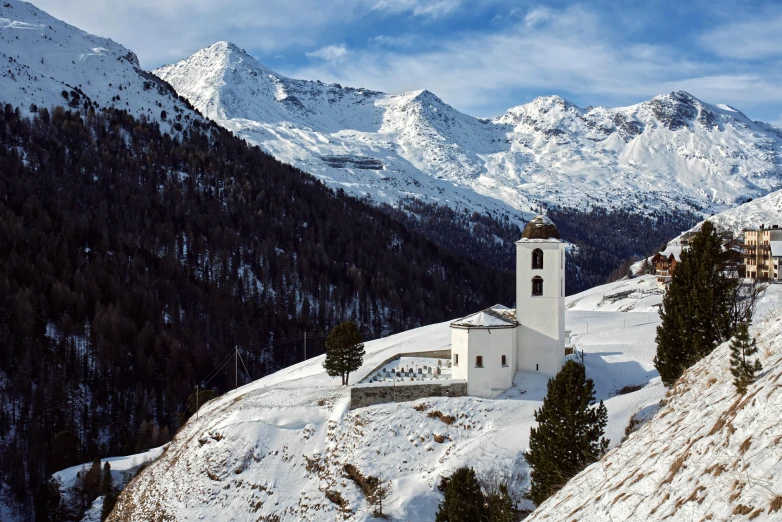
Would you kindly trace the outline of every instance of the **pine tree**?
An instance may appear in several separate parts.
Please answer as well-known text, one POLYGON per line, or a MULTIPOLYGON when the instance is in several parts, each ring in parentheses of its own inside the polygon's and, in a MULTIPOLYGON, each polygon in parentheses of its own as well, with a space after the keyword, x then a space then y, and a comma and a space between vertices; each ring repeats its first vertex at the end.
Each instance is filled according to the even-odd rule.
POLYGON ((111 494, 113 490, 113 483, 111 475, 111 467, 108 461, 104 463, 103 472, 103 477, 100 494, 103 496, 107 496, 111 494))
POLYGON ((485 499, 488 512, 488 522, 515 522, 517 513, 516 507, 508 492, 506 484, 500 484, 497 492, 492 494, 486 494, 485 499))
POLYGON ((323 365, 330 377, 341 376, 343 385, 347 385, 350 373, 356 370, 361 366, 365 352, 362 336, 355 322, 347 321, 338 325, 330 331, 325 342, 326 350, 326 358, 323 365))
POLYGON ((602 402, 596 407, 592 407, 595 401, 593 380, 585 378, 585 367, 569 359, 556 376, 548 380, 547 393, 541 408, 534 413, 539 427, 530 429, 530 448, 525 457, 533 469, 531 473, 532 484, 530 493, 534 503, 538 505, 562 487, 570 479, 590 464, 600 459, 607 449, 609 441, 602 436, 607 422, 607 412, 602 402))
POLYGON ((484 498, 474 471, 472 468, 463 467, 458 469, 451 477, 446 488, 444 501, 439 505, 435 521, 440 522, 488 522, 488 512, 486 508, 484 498))
POLYGON ((708 354, 719 344, 732 336, 730 316, 730 301, 736 282, 723 275, 723 254, 719 235, 711 222, 706 221, 690 241, 690 248, 682 252, 681 261, 673 272, 670 284, 664 297, 661 313, 662 324, 657 328, 657 352, 654 363, 665 385, 672 386, 684 370, 708 354))
POLYGON ((757 372, 762 371, 762 366, 759 360, 751 362, 746 359, 756 354, 758 350, 757 346, 756 339, 750 337, 747 323, 741 323, 735 336, 730 345, 731 353, 730 363, 731 365, 731 372, 734 378, 734 385, 740 394, 745 393, 748 386, 755 381, 757 372))

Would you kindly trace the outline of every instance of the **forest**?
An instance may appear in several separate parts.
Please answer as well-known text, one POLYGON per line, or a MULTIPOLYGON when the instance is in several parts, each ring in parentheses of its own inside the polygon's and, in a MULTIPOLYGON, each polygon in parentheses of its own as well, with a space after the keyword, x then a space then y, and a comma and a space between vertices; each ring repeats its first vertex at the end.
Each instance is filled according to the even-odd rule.
POLYGON ((239 344, 246 369, 239 377, 239 385, 303 359, 301 344, 286 341, 309 331, 308 357, 323 352, 323 334, 342 320, 356 321, 367 339, 459 316, 499 302, 513 303, 513 274, 507 268, 458 255, 377 208, 330 189, 312 177, 278 161, 213 124, 191 123, 173 136, 161 132, 158 125, 120 111, 31 108, 34 117, 22 117, 19 109, 6 104, 0 112, 0 359, 0 482, 7 502, 32 518, 34 497, 44 491, 51 472, 100 457, 135 453, 167 442, 182 422, 184 405, 196 385, 203 383, 218 394, 234 386, 233 364, 213 373, 239 344))
MULTIPOLYGON (((577 247, 569 251, 566 272, 566 293, 571 295, 605 283, 610 279, 626 276, 631 262, 651 255, 681 233, 695 225, 701 219, 694 214, 684 211, 656 211, 647 216, 619 209, 609 211, 600 207, 579 210, 560 207, 550 207, 545 211, 558 227, 561 237, 577 247)), ((464 209, 459 210, 414 199, 405 199, 394 205, 381 205, 383 211, 403 222, 409 229, 420 232, 445 248, 460 253, 488 266, 514 271, 516 255, 514 244, 521 236, 520 227, 505 217, 486 215, 464 209)))

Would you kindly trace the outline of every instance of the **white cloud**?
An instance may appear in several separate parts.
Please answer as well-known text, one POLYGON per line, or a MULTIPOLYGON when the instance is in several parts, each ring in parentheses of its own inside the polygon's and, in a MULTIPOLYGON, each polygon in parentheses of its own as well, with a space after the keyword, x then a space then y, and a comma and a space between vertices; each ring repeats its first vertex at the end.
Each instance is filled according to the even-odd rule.
POLYGON ((306 57, 315 58, 331 62, 336 62, 345 58, 348 53, 348 50, 344 44, 338 45, 329 45, 312 52, 306 52, 306 57))
POLYGON ((526 100, 510 99, 512 93, 526 90, 552 93, 576 93, 591 104, 595 99, 610 103, 631 103, 677 89, 685 89, 707 101, 752 105, 761 102, 782 102, 781 73, 766 72, 761 73, 727 69, 721 64, 690 60, 676 48, 654 44, 617 45, 598 16, 585 8, 574 6, 563 10, 533 9, 517 23, 505 26, 493 33, 466 33, 443 41, 437 49, 411 54, 374 49, 358 51, 338 67, 325 63, 290 71, 288 75, 370 88, 393 93, 426 88, 461 110, 486 117, 486 107, 494 111, 505 104, 521 103, 526 100))
POLYGON ((782 57, 782 13, 776 13, 749 20, 738 21, 719 26, 703 35, 699 40, 702 45, 719 56, 745 60, 759 60, 782 57))
POLYGON ((368 39, 368 42, 389 47, 406 47, 412 45, 416 38, 414 35, 406 34, 408 35, 395 36, 379 35, 368 39))
POLYGON ((461 4, 460 0, 380 0, 375 5, 373 9, 395 14, 410 12, 415 16, 427 16, 433 18, 441 17, 451 13, 457 9, 461 4))

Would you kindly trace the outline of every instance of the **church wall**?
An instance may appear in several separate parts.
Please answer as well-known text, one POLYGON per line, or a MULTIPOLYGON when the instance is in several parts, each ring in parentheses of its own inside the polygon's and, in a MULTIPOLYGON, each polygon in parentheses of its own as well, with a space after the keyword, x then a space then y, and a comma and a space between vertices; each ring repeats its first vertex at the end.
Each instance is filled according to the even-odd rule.
POLYGON ((453 366, 453 378, 466 378, 461 375, 466 375, 469 395, 490 398, 495 397, 507 389, 511 387, 516 367, 516 328, 496 328, 492 329, 478 328, 466 330, 454 329, 454 342, 467 346, 465 357, 459 356, 459 367, 453 366), (477 356, 482 356, 483 367, 476 367, 477 356), (506 356, 506 366, 501 365, 502 355, 506 356))

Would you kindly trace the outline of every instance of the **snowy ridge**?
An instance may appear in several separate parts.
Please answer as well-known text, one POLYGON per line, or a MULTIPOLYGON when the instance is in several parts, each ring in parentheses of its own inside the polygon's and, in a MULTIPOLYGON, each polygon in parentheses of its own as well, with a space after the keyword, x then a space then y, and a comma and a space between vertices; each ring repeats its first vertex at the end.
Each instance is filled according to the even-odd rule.
POLYGON ((542 202, 573 207, 619 207, 645 212, 655 209, 692 209, 708 214, 782 187, 782 129, 750 119, 727 105, 709 105, 684 92, 673 92, 627 108, 580 108, 557 96, 540 97, 491 120, 461 114, 426 89, 397 95, 288 78, 270 70, 233 44, 221 41, 177 63, 154 71, 209 117, 281 159, 354 194, 388 202, 410 195, 479 211, 516 209, 527 212, 537 210, 542 202))
MULTIPOLYGON (((527 467, 523 458, 535 409, 542 404, 547 378, 541 374, 518 372, 513 387, 494 401, 470 397, 424 399, 413 402, 384 404, 348 411, 349 389, 326 376, 319 356, 239 388, 209 403, 181 429, 165 452, 126 487, 110 520, 141 520, 153 516, 172 520, 225 519, 244 521, 275 514, 282 520, 332 521, 338 519, 338 506, 326 497, 338 493, 346 503, 346 514, 350 520, 370 520, 371 509, 360 490, 341 471, 345 463, 353 464, 363 473, 391 483, 391 493, 384 510, 395 520, 431 521, 442 496, 436 489, 441 477, 466 464, 482 472, 495 466, 509 471, 515 496, 528 487, 527 467), (453 425, 442 422, 436 413, 454 416, 453 425)), ((616 298, 628 308, 635 302, 643 313, 607 311, 589 295, 578 294, 581 304, 566 313, 573 344, 586 353, 587 375, 595 379, 598 398, 604 400, 610 416, 607 435, 617 445, 632 416, 644 408, 653 408, 665 392, 651 362, 654 352, 654 331, 658 321, 634 295, 616 298), (641 387, 625 394, 627 386, 641 387)), ((355 384, 393 354, 449 348, 450 330, 447 321, 366 343, 365 365, 349 378, 355 384)), ((629 289, 641 291, 655 286, 653 277, 607 285, 603 290, 608 296, 629 289)))
MULTIPOLYGON (((723 229, 732 231, 736 237, 741 237, 742 230, 748 228, 758 228, 762 225, 769 226, 776 224, 782 226, 782 189, 720 213, 706 219, 716 225, 718 229, 723 229)), ((682 237, 686 234, 699 230, 703 223, 703 221, 669 243, 669 247, 680 246, 682 237)))
POLYGON ((73 98, 72 90, 79 95, 73 109, 83 111, 84 101, 90 101, 100 108, 113 107, 126 110, 135 116, 145 115, 148 119, 159 120, 163 109, 167 112, 166 122, 162 122, 162 129, 169 132, 171 122, 179 116, 183 120, 200 117, 178 98, 172 88, 153 75, 141 69, 135 54, 112 40, 87 33, 53 17, 29 3, 18 0, 4 0, 0 5, 0 60, 5 65, 0 72, 0 102, 18 106, 26 113, 31 104, 47 108, 58 105, 67 106, 73 98), (62 95, 63 91, 69 92, 69 100, 62 95))
POLYGON ((761 303, 751 333, 758 338, 759 355, 765 369, 743 397, 736 394, 729 369, 729 343, 725 343, 686 372, 666 396, 663 407, 656 416, 620 446, 571 480, 562 490, 542 504, 528 521, 551 521, 578 520, 586 522, 613 520, 642 521, 680 520, 695 521, 755 520, 759 522, 782 519, 782 395, 779 390, 782 380, 782 289, 772 285, 761 303))

